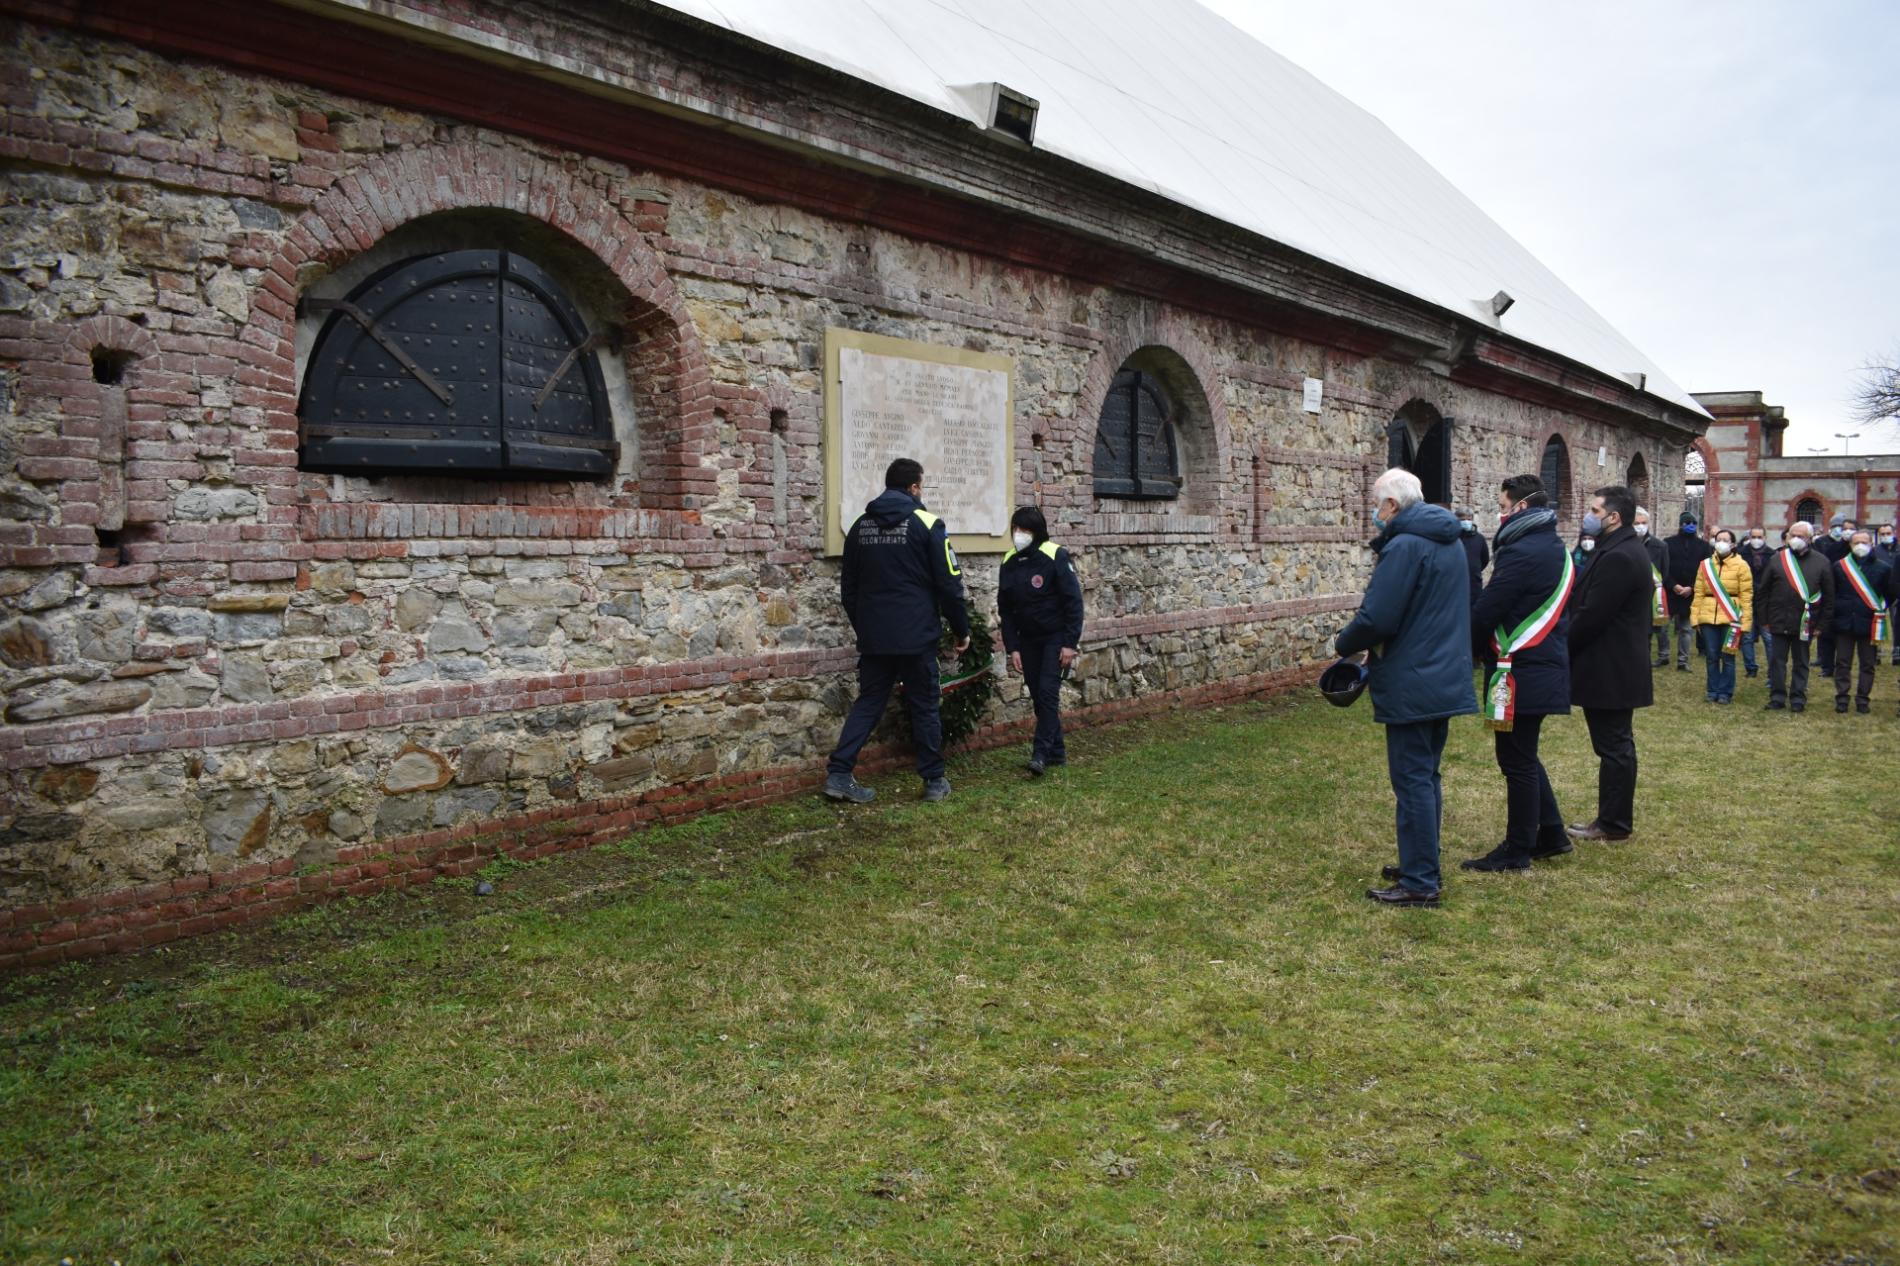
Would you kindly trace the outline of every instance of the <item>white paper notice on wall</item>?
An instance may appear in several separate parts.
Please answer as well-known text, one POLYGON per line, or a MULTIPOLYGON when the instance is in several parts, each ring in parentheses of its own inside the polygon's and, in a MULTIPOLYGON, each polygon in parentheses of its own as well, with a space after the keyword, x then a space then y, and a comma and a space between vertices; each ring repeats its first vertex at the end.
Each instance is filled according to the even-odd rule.
POLYGON ((1607 446, 1600 446, 1598 456, 1597 462, 1600 467, 1607 465, 1607 446))
POLYGON ((1304 394, 1303 407, 1305 412, 1313 414, 1320 414, 1322 406, 1323 382, 1317 378, 1308 377, 1304 379, 1304 394))

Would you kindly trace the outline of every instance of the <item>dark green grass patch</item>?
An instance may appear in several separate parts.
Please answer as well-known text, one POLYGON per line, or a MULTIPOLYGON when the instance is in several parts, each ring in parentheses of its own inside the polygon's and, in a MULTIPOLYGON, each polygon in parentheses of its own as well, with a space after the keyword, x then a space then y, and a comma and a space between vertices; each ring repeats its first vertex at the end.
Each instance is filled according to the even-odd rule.
MULTIPOLYGON (((1393 853, 1381 735, 1365 708, 1254 704, 1076 736, 1073 767, 1031 783, 1007 752, 956 761, 952 800, 926 807, 908 776, 883 777, 877 806, 850 811, 816 800, 709 818, 546 864, 491 866, 494 897, 474 898, 471 881, 309 913, 267 929, 1 985, 0 1260, 36 1262, 951 1263, 1892 1262, 1900 1252, 1900 789, 1891 768, 1900 733, 1884 668, 1880 717, 1791 716, 1703 705, 1694 675, 1662 674, 1663 704, 1640 715, 1639 834, 1510 876, 1451 875, 1441 911, 1377 910, 1360 895, 1393 853)), ((1479 725, 1458 721, 1447 760, 1447 863, 1489 849, 1502 829, 1501 784, 1479 725)), ((1568 816, 1591 816, 1595 771, 1580 717, 1547 725, 1545 751, 1568 816)))

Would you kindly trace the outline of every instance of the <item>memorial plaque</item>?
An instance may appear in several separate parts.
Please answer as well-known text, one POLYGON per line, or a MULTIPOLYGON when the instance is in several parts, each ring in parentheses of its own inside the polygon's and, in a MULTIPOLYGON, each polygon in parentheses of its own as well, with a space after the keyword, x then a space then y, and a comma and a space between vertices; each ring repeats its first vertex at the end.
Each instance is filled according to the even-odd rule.
POLYGON ((836 329, 827 331, 826 530, 828 553, 841 552, 844 534, 866 504, 882 492, 885 468, 897 457, 912 457, 924 465, 925 504, 946 522, 957 549, 970 554, 1005 550, 1014 488, 1011 377, 1014 362, 1005 357, 836 329))

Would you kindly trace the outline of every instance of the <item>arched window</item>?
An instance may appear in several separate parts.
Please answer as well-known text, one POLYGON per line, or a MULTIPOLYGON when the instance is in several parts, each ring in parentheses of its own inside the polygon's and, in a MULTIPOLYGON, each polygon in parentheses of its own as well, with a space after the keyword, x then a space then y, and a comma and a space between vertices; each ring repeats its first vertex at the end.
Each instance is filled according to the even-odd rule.
POLYGON ((600 343, 550 276, 524 257, 504 250, 455 250, 400 260, 369 277, 342 299, 308 305, 329 313, 310 356, 300 405, 302 469, 359 473, 394 471, 547 477, 601 477, 613 474, 618 455, 606 389, 595 352, 600 343))
POLYGON ((1632 457, 1627 469, 1625 482, 1638 505, 1650 511, 1653 518, 1656 508, 1650 504, 1651 489, 1645 458, 1639 453, 1632 457))
POLYGON ((1547 441, 1542 454, 1539 472, 1540 478, 1560 521, 1567 520, 1571 509, 1573 493, 1572 486, 1571 465, 1565 441, 1559 435, 1552 435, 1547 441))
POLYGON ((1824 507, 1818 499, 1810 497, 1801 499, 1795 508, 1794 519, 1808 523, 1818 529, 1824 521, 1825 513, 1824 507))
POLYGON ((1430 404, 1422 400, 1413 400, 1403 407, 1388 425, 1388 467, 1408 469, 1419 478, 1425 501, 1448 506, 1452 499, 1452 419, 1444 417, 1430 404))
POLYGON ((1123 368, 1115 377, 1103 403, 1096 434, 1094 461, 1094 492, 1097 497, 1171 499, 1179 497, 1183 483, 1176 426, 1179 408, 1161 377, 1138 368, 1123 368))

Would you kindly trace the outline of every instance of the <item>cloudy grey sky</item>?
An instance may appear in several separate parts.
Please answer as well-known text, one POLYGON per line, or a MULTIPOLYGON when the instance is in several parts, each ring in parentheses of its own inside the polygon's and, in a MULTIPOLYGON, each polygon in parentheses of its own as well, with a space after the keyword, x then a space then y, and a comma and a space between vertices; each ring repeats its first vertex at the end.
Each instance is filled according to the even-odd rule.
POLYGON ((1889 0, 1613 0, 1552 4, 1505 0, 1202 1, 1380 118, 1690 391, 1760 389, 1794 419, 1786 451, 1843 446, 1834 433, 1861 430, 1852 451, 1900 451, 1900 429, 1847 425, 1855 372, 1871 355, 1900 355, 1900 2, 1889 0))

